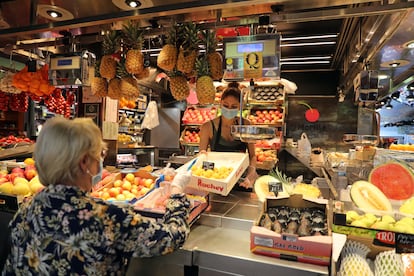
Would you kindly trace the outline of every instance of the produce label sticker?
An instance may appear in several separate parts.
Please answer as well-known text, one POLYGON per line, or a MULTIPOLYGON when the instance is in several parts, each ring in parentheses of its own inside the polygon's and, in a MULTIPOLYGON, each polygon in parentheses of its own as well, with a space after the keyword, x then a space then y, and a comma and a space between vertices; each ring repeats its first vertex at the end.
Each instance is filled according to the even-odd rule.
POLYGON ((209 169, 213 170, 215 165, 214 162, 203 161, 202 165, 202 169, 204 170, 208 170, 209 169))
POLYGON ((244 77, 245 79, 260 78, 262 77, 263 64, 263 59, 262 52, 248 52, 244 53, 244 63, 243 67, 244 71, 244 77))

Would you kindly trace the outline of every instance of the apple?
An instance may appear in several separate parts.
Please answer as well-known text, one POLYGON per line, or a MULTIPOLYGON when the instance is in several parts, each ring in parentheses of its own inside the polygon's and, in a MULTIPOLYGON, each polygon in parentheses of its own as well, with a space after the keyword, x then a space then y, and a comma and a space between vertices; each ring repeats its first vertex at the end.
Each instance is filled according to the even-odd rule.
POLYGON ((122 186, 121 186, 123 190, 129 190, 127 191, 131 190, 132 185, 130 181, 126 179, 123 181, 123 182, 122 186))
POLYGON ((34 167, 32 168, 26 168, 24 172, 24 175, 27 180, 30 180, 34 178, 37 174, 37 172, 34 168, 34 167))
POLYGON ((139 186, 141 181, 141 177, 137 177, 139 176, 135 177, 134 182, 135 185, 138 186, 139 186))

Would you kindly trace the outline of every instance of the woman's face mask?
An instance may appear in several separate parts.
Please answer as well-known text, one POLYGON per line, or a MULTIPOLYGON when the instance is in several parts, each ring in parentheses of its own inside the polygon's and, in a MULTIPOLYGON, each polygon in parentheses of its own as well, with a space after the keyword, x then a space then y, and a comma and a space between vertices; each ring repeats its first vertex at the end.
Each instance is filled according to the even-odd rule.
POLYGON ((103 159, 100 159, 99 164, 99 170, 97 174, 96 175, 92 175, 89 173, 91 176, 92 187, 94 186, 102 180, 103 164, 103 159))
POLYGON ((228 119, 232 119, 237 116, 239 110, 237 108, 235 109, 230 109, 223 106, 221 108, 222 115, 226 118, 228 119))

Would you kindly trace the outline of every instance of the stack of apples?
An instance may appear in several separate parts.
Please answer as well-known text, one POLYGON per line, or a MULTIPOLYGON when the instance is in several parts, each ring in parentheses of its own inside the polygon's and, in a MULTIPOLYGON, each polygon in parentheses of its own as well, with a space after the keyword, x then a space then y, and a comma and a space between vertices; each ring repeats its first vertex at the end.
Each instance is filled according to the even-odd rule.
POLYGON ((184 124, 194 124, 198 125, 210 120, 216 117, 217 113, 217 109, 215 108, 200 108, 188 107, 184 113, 182 120, 184 124))
POLYGON ((256 160, 258 163, 262 163, 266 161, 274 162, 278 159, 274 150, 265 150, 258 148, 255 149, 256 160))
MULTIPOLYGON (((110 201, 123 201, 141 197, 147 193, 153 188, 155 184, 155 180, 152 178, 148 178, 136 176, 132 173, 127 173, 122 179, 118 179, 114 180, 112 184, 104 187, 91 193, 91 196, 99 198, 110 201)), ((102 179, 105 180, 106 177, 102 179)))
POLYGON ((183 142, 188 143, 198 143, 200 142, 199 129, 187 129, 184 131, 183 142))
POLYGON ((252 110, 250 116, 249 114, 248 118, 252 124, 275 124, 279 122, 282 122, 283 118, 283 111, 282 111, 278 109, 272 109, 266 110, 268 109, 264 110, 252 110))
POLYGON ((24 161, 25 165, 25 168, 17 167, 13 168, 10 172, 6 171, 0 171, 0 193, 19 196, 30 196, 38 192, 44 188, 44 186, 39 180, 34 164, 34 160, 32 158, 28 158, 24 161))

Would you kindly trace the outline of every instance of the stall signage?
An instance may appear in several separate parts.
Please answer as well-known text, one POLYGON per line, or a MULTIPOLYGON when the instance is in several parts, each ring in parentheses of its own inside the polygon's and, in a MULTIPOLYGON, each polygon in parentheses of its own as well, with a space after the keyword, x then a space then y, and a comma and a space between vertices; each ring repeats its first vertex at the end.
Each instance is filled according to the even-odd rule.
POLYGON ((203 161, 202 165, 202 169, 205 170, 211 169, 212 171, 214 168, 214 164, 215 166, 214 162, 203 161))
POLYGON ((399 233, 395 233, 395 243, 396 253, 414 253, 414 235, 410 234, 399 233))
POLYGON ((279 192, 283 192, 283 184, 280 182, 268 182, 268 188, 269 192, 273 192, 275 195, 276 196, 277 196, 279 192))
POLYGON ((258 78, 262 77, 263 63, 263 57, 262 52, 247 52, 245 53, 244 54, 244 67, 243 65, 244 71, 244 78, 247 79, 251 79, 258 78))

